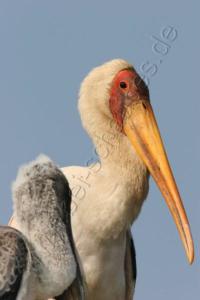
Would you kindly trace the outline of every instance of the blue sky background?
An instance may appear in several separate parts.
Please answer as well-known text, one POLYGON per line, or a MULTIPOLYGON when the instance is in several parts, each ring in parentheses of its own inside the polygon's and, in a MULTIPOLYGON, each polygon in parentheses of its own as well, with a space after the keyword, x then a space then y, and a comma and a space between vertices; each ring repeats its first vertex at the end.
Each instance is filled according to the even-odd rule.
POLYGON ((15 176, 19 165, 34 158, 41 152, 46 153, 61 166, 72 165, 83 165, 94 156, 93 148, 88 137, 82 128, 77 110, 77 98, 80 82, 90 69, 110 59, 119 57, 127 59, 134 64, 141 75, 143 63, 157 64, 157 73, 149 77, 152 102, 181 194, 190 220, 196 247, 196 260, 192 268, 188 264, 181 243, 166 206, 155 184, 151 181, 150 193, 139 218, 134 225, 133 232, 137 251, 138 277, 135 300, 151 299, 155 300, 186 299, 198 300, 200 296, 200 206, 199 183, 200 144, 199 131, 200 98, 199 93, 200 47, 199 30, 200 22, 198 1, 192 0, 188 2, 168 0, 136 1, 89 1, 17 0, 0 0, 0 194, 0 222, 6 224, 12 212, 10 185, 15 176), (169 43, 170 47, 166 55, 160 54, 153 49, 155 42, 154 36, 160 39, 162 29, 172 25, 177 31, 177 37, 173 42, 169 43))

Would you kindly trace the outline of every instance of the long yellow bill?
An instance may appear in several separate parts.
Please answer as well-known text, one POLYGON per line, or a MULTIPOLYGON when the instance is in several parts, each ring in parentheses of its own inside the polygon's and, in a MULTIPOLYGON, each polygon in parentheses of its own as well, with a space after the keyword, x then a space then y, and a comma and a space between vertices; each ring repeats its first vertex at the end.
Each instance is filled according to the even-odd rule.
POLYGON ((162 194, 165 199, 176 225, 182 241, 190 264, 194 261, 194 247, 190 227, 180 195, 172 172, 168 160, 155 117, 150 103, 146 100, 139 100, 126 107, 126 111, 125 115, 123 128, 125 133, 134 147, 136 151, 147 167, 158 186, 162 194))

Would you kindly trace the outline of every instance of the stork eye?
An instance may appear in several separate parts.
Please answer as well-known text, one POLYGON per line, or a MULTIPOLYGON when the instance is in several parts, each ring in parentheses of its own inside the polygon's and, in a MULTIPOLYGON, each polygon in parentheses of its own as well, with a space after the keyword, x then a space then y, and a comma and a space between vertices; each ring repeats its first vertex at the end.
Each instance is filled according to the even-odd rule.
POLYGON ((127 88, 127 83, 123 81, 121 82, 120 83, 120 87, 123 89, 127 88))

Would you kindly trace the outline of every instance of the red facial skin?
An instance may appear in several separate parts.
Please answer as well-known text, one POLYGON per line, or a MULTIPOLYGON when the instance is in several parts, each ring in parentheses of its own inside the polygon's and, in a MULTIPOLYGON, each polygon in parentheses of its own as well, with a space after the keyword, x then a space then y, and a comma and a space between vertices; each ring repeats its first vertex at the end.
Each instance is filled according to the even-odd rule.
POLYGON ((122 131, 123 125, 123 121, 125 109, 125 106, 131 105, 133 101, 137 101, 141 99, 148 100, 149 100, 149 93, 148 88, 144 82, 135 71, 134 69, 126 69, 128 70, 123 70, 118 73, 115 77, 111 88, 111 94, 109 102, 110 109, 114 119, 119 126, 122 131))

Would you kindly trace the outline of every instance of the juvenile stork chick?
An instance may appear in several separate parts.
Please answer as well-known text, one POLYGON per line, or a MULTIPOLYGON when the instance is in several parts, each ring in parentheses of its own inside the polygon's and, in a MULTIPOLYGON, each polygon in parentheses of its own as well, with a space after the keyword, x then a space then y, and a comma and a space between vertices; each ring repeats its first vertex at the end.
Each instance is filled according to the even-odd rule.
POLYGON ((49 298, 58 297, 57 299, 63 299, 62 296, 66 295, 71 286, 75 285, 78 299, 84 299, 83 281, 81 275, 71 230, 70 208, 71 202, 71 192, 67 181, 64 175, 52 161, 47 156, 40 156, 38 159, 24 166, 20 169, 16 180, 13 185, 14 217, 18 224, 19 231, 9 227, 0 227, 0 300, 45 300, 49 298))

